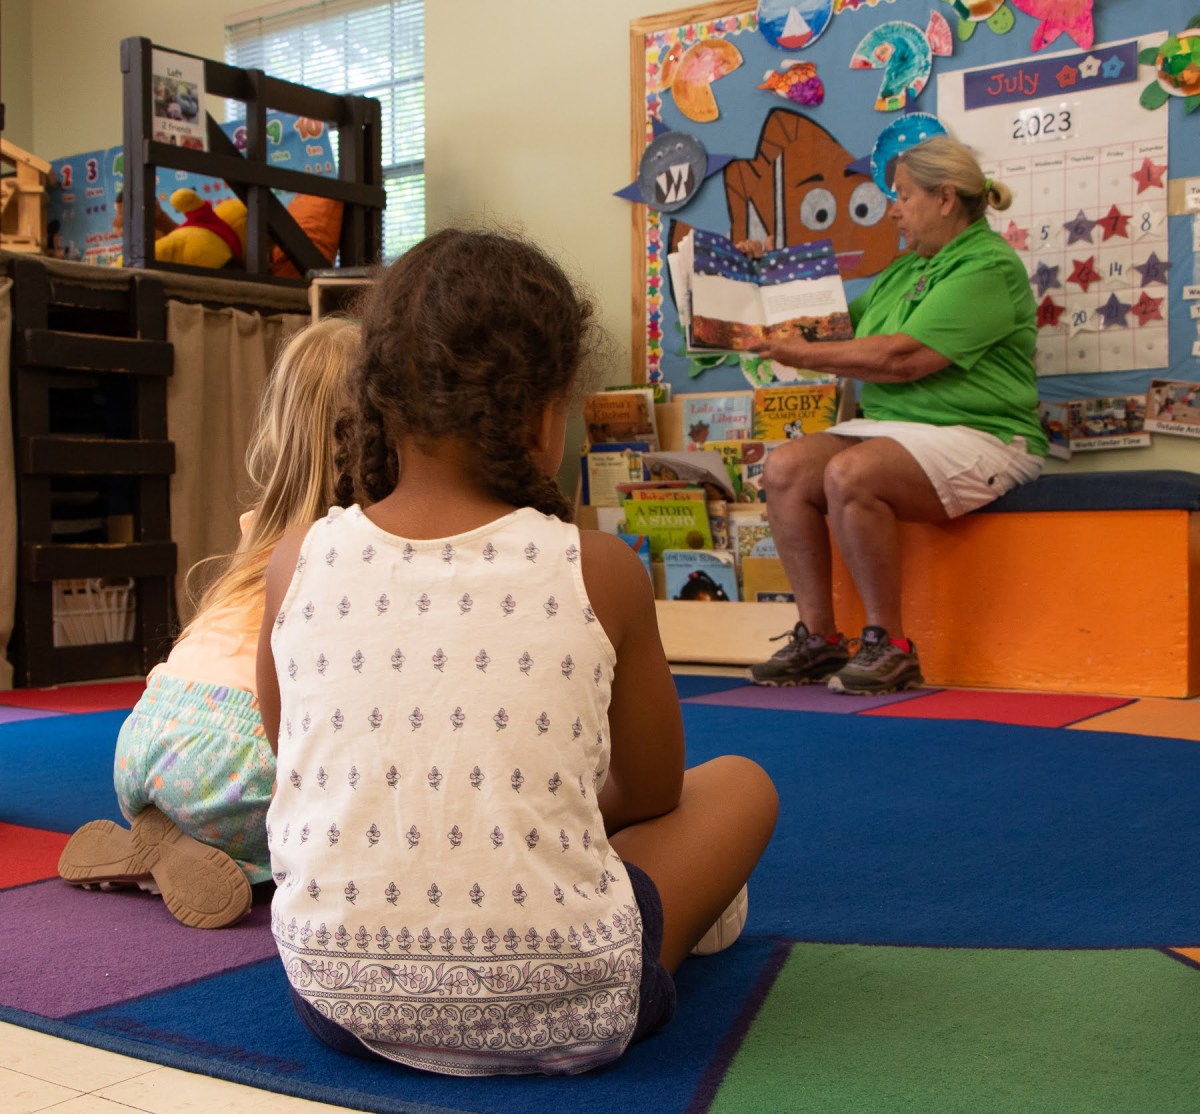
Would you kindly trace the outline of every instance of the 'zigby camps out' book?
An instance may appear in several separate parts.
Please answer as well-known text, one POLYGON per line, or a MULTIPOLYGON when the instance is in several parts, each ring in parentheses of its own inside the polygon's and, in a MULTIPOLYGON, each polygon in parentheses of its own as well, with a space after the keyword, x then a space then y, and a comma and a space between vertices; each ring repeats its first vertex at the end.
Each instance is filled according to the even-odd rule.
POLYGON ((679 312, 690 350, 724 349, 738 351, 752 349, 766 340, 798 336, 811 341, 849 339, 853 334, 846 296, 831 240, 826 239, 767 251, 758 259, 749 258, 724 236, 693 228, 668 258, 679 312))

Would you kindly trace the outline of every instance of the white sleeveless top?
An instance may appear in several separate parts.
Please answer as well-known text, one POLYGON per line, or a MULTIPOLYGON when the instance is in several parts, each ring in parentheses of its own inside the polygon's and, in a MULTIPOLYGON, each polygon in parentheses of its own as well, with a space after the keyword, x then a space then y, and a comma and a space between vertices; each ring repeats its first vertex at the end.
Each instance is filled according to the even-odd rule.
POLYGON ((357 506, 330 514, 310 529, 272 634, 281 698, 277 787, 268 815, 268 836, 277 888, 272 911, 273 932, 291 984, 312 1006, 391 1059, 451 1074, 581 1071, 621 1055, 635 1026, 641 970, 641 920, 627 873, 608 843, 596 798, 610 762, 607 712, 616 655, 584 592, 577 528, 525 508, 470 533, 436 540, 406 540, 378 529, 357 506))

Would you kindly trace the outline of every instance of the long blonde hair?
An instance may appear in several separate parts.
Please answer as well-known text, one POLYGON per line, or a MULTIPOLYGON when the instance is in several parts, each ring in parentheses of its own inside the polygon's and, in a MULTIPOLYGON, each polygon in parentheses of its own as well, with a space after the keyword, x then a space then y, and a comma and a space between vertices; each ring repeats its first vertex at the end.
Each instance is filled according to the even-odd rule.
MULTIPOLYGON (((223 572, 203 592, 185 634, 201 616, 219 606, 245 609, 247 631, 257 628, 261 620, 264 570, 274 546, 288 529, 320 519, 332 505, 349 506, 357 496, 343 442, 352 402, 349 374, 360 352, 360 327, 355 320, 333 316, 308 326, 293 336, 281 350, 263 393, 256 424, 246 453, 246 467, 252 490, 253 518, 248 530, 223 572)), ((193 575, 204 562, 200 562, 188 574, 193 575)))

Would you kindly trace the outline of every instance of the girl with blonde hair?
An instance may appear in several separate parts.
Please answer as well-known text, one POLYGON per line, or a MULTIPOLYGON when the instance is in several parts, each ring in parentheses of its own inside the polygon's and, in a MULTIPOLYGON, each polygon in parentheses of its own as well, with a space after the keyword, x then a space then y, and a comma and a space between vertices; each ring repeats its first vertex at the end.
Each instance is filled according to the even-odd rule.
POLYGON ((289 528, 321 518, 333 505, 347 506, 357 498, 342 447, 350 370, 359 351, 360 328, 354 320, 334 317, 304 328, 283 347, 266 387, 246 458, 254 506, 241 517, 242 541, 224 570, 201 595, 196 611, 165 660, 148 674, 146 690, 119 731, 114 764, 114 783, 122 813, 132 824, 131 830, 104 819, 80 827, 62 851, 59 875, 73 884, 109 888, 133 886, 160 892, 172 915, 190 927, 213 928, 235 923, 251 909, 252 885, 271 878, 264 821, 276 770, 257 706, 255 671, 256 643, 264 605, 264 570, 277 541, 289 528))

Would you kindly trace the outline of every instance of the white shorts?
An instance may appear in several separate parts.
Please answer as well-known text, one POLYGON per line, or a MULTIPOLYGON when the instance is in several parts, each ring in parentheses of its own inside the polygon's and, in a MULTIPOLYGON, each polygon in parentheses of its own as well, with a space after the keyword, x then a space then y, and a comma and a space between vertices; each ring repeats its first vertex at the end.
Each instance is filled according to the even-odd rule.
POLYGON ((886 421, 858 418, 839 423, 826 431, 831 434, 859 438, 887 437, 897 442, 912 455, 933 485, 949 517, 958 517, 993 501, 1020 484, 1036 479, 1042 471, 1043 457, 1028 452, 1024 438, 1018 436, 1008 445, 993 435, 964 426, 943 426, 903 421, 886 421))

